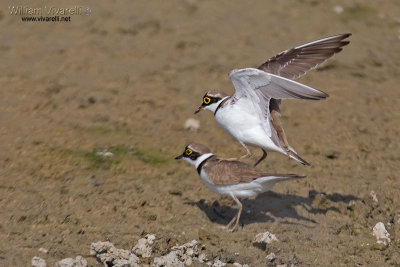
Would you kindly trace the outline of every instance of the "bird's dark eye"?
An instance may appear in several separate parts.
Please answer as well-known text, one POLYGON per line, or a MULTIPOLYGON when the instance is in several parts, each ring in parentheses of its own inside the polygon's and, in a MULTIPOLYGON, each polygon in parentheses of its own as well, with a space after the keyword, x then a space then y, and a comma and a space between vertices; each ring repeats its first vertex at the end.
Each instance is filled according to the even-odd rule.
POLYGON ((210 103, 211 101, 212 100, 208 97, 204 97, 203 100, 204 104, 206 104, 206 105, 210 103))
POLYGON ((187 148, 185 151, 185 153, 188 157, 189 156, 191 155, 193 151, 191 149, 187 148))

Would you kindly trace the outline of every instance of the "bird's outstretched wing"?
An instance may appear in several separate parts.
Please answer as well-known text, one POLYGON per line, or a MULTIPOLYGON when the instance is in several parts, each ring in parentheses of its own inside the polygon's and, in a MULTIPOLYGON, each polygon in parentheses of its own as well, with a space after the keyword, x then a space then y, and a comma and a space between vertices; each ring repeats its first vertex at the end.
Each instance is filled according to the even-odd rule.
POLYGON ((300 77, 310 70, 315 68, 322 63, 335 54, 341 51, 343 46, 349 44, 349 41, 343 41, 351 35, 349 32, 345 34, 341 34, 329 37, 312 42, 284 51, 273 57, 257 68, 260 70, 290 79, 296 79, 300 77))
POLYGON ((249 97, 249 96, 269 99, 273 98, 278 99, 310 99, 317 100, 326 98, 328 95, 323 92, 292 80, 257 69, 253 68, 246 68, 244 69, 240 69, 234 70, 230 73, 230 77, 234 85, 236 91, 234 97, 240 98, 245 96, 249 97))
POLYGON ((264 124, 264 129, 269 129, 268 120, 269 122, 269 106, 271 98, 278 99, 286 99, 290 98, 301 99, 310 99, 317 100, 326 98, 328 95, 323 92, 289 79, 265 72, 261 70, 253 68, 248 68, 244 69, 240 69, 234 70, 230 73, 230 77, 234 85, 236 92, 232 97, 232 101, 243 99, 246 99, 252 103, 255 110, 260 119, 264 124))

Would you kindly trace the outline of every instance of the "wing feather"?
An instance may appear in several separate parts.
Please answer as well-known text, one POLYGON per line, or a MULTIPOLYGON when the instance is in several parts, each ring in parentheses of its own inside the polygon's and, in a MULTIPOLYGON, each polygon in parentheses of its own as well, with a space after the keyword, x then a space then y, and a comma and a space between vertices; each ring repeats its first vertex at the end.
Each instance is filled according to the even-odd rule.
POLYGON ((228 161, 222 160, 218 158, 215 158, 206 162, 203 167, 205 170, 210 180, 216 185, 228 185, 251 182, 260 178, 268 178, 267 182, 274 182, 278 180, 292 179, 305 177, 294 174, 276 174, 272 173, 262 172, 249 165, 239 161, 228 161))
POLYGON ((352 34, 348 33, 345 34, 341 34, 329 37, 305 44, 282 52, 263 63, 258 69, 290 79, 296 79, 300 77, 310 70, 315 68, 338 52, 342 51, 342 47, 350 43, 347 41, 343 41, 352 34))
POLYGON ((276 99, 286 99, 290 98, 301 99, 310 99, 317 100, 326 98, 328 95, 323 92, 305 85, 283 77, 252 68, 247 68, 241 69, 234 70, 229 74, 236 90, 234 97, 241 98, 239 97, 261 95, 267 99, 275 98, 276 99))

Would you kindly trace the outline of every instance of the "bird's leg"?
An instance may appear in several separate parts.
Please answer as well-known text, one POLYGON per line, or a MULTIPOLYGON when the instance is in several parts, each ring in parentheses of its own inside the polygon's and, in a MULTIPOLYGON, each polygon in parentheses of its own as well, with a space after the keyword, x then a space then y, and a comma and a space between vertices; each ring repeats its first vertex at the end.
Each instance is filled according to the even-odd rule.
POLYGON ((287 152, 291 151, 290 150, 288 142, 283 127, 280 117, 281 117, 281 115, 279 111, 275 109, 270 110, 271 120, 273 126, 276 131, 279 138, 287 152))
POLYGON ((263 149, 262 148, 263 153, 262 157, 254 164, 254 168, 256 166, 263 160, 267 157, 267 152, 263 149))
POLYGON ((227 231, 233 232, 237 230, 239 222, 240 217, 242 210, 242 205, 238 198, 236 196, 232 195, 231 195, 232 197, 235 201, 239 207, 239 209, 237 215, 234 217, 236 217, 236 221, 234 226, 232 228, 228 228, 227 231))
POLYGON ((241 143, 241 144, 246 150, 246 154, 241 156, 237 158, 232 158, 226 159, 224 160, 230 161, 234 161, 243 159, 249 157, 251 154, 250 150, 248 148, 245 144, 241 143))

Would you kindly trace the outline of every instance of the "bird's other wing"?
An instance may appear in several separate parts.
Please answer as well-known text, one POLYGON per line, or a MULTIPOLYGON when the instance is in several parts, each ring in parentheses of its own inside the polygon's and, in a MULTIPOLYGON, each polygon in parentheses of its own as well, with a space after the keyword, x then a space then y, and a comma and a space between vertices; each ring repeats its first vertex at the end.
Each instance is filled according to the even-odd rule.
POLYGON ((286 50, 271 58, 261 65, 258 69, 290 79, 296 79, 300 77, 310 70, 315 68, 338 52, 342 51, 342 47, 347 45, 350 41, 343 41, 351 35, 350 32, 329 37, 312 42, 287 50, 286 50))
MULTIPOLYGON (((302 84, 289 79, 272 74, 253 68, 247 68, 241 69, 234 70, 230 73, 230 77, 234 85, 236 91, 234 97, 238 98, 245 97, 254 97, 256 94, 259 99, 261 97, 267 99, 308 99, 317 100, 326 98, 328 95, 323 92, 302 84)), ((258 102, 263 102, 261 98, 258 102)))

